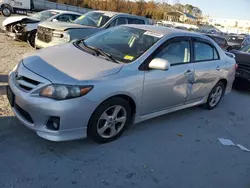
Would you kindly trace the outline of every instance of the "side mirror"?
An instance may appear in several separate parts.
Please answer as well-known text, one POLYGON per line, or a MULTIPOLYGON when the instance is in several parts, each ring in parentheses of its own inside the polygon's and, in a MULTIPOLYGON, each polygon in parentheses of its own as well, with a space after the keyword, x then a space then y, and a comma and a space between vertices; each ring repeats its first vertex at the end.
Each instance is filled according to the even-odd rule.
POLYGON ((53 19, 52 22, 58 22, 58 20, 57 19, 53 19))
POLYGON ((149 64, 149 68, 159 70, 168 70, 170 68, 170 64, 168 60, 163 59, 159 58, 156 58, 152 60, 149 64))

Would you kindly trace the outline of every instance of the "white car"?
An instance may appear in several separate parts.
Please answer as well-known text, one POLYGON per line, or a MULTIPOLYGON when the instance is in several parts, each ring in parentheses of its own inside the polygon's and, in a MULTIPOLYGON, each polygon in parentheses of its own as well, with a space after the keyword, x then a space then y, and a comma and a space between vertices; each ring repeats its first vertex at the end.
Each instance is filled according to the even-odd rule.
POLYGON ((39 22, 45 21, 56 22, 72 22, 77 18, 82 15, 82 14, 75 12, 66 11, 60 10, 46 10, 41 12, 34 14, 30 16, 17 16, 9 17, 4 20, 2 24, 4 28, 8 33, 11 36, 15 39, 19 39, 25 41, 27 41, 33 48, 35 45, 35 38, 39 22))

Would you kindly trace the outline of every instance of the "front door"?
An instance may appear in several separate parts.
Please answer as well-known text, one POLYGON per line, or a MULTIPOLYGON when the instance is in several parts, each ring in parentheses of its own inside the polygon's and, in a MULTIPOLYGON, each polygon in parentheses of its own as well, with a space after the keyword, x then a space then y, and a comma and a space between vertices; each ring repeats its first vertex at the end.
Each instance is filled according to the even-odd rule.
POLYGON ((194 47, 194 73, 195 71, 194 77, 195 79, 192 88, 192 93, 187 100, 188 103, 193 102, 201 100, 210 93, 212 89, 216 84, 223 73, 222 71, 225 65, 225 63, 220 60, 219 54, 214 45, 208 41, 206 41, 202 39, 198 39, 196 38, 193 43, 194 47))
POLYGON ((154 55, 152 59, 155 58, 161 58, 170 61, 170 68, 164 71, 162 70, 153 70, 153 69, 145 71, 144 86, 143 90, 142 105, 142 109, 139 115, 146 115, 155 112, 181 105, 184 105, 185 101, 189 94, 189 87, 193 80, 193 72, 194 74, 193 64, 191 61, 190 49, 191 43, 188 38, 183 38, 179 39, 173 39, 167 42, 164 46, 160 48, 159 52, 154 55))

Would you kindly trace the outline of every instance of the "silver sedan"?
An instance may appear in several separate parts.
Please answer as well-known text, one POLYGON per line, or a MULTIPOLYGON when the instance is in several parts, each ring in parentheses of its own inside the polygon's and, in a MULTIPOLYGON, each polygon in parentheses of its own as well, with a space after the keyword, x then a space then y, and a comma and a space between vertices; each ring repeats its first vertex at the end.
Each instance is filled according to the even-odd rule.
POLYGON ((7 90, 7 95, 13 110, 19 120, 29 128, 33 130, 41 137, 53 141, 63 141, 83 138, 88 136, 99 142, 109 142, 120 136, 129 124, 136 123, 171 112, 198 105, 202 105, 208 109, 212 109, 216 107, 224 95, 230 92, 235 76, 236 65, 233 56, 224 52, 212 39, 199 34, 163 27, 144 25, 129 25, 112 28, 98 33, 86 39, 58 46, 47 48, 25 56, 9 75, 9 86, 7 90))

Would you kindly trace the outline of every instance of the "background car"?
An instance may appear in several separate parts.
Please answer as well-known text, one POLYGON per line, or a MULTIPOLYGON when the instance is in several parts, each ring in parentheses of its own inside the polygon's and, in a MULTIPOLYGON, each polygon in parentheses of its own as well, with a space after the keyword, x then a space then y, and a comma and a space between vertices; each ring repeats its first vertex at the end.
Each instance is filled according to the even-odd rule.
POLYGON ((91 11, 82 16, 77 19, 72 23, 60 23, 44 22, 39 24, 38 31, 36 39, 36 48, 42 48, 59 44, 65 43, 70 41, 84 38, 90 35, 103 30, 109 28, 120 25, 127 24, 149 24, 148 20, 144 17, 128 14, 115 12, 103 11, 91 11))
POLYGON ((250 89, 250 45, 247 45, 239 50, 235 50, 229 51, 235 55, 236 62, 238 65, 238 67, 236 73, 236 77, 234 85, 236 89, 250 89))
POLYGON ((225 51, 227 51, 228 47, 228 44, 226 39, 222 36, 214 34, 206 34, 207 36, 211 38, 225 51))
POLYGON ((225 53, 212 39, 196 33, 148 25, 123 25, 97 33, 85 39, 37 51, 31 55, 26 55, 9 76, 9 85, 7 95, 13 110, 19 120, 25 125, 36 132, 40 136, 48 140, 59 141, 83 138, 88 136, 99 142, 109 142, 119 137, 130 123, 136 123, 171 112, 197 105, 203 105, 208 109, 213 109, 218 105, 223 95, 231 91, 232 86, 235 76, 235 59, 228 57, 225 53))
POLYGON ((229 44, 228 50, 236 49, 236 50, 240 49, 245 46, 249 44, 250 44, 250 37, 245 35, 229 35, 227 38, 228 46, 229 44))
POLYGON ((39 22, 47 20, 47 21, 52 22, 72 22, 82 14, 74 12, 69 11, 55 10, 46 10, 41 12, 34 14, 30 16, 16 16, 10 17, 5 19, 2 24, 5 30, 9 32, 9 36, 10 34, 14 39, 18 39, 26 41, 33 47, 35 46, 35 37, 37 29, 39 22))

